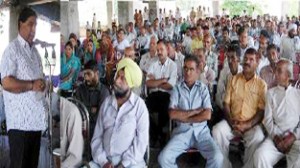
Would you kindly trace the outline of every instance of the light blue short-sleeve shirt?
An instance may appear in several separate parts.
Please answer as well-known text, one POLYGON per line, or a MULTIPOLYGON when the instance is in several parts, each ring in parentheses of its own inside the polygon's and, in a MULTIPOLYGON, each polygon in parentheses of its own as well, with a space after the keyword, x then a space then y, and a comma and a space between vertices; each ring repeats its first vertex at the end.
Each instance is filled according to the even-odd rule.
MULTIPOLYGON (((212 107, 210 99, 210 95, 207 86, 203 83, 199 81, 196 81, 194 85, 191 89, 186 85, 184 81, 181 82, 175 86, 171 94, 169 108, 185 110, 191 110, 201 108, 207 108, 212 109, 212 107)), ((198 123, 185 123, 177 122, 178 127, 189 127, 200 128, 197 130, 201 130, 208 124, 206 123, 208 122, 205 121, 198 123)))

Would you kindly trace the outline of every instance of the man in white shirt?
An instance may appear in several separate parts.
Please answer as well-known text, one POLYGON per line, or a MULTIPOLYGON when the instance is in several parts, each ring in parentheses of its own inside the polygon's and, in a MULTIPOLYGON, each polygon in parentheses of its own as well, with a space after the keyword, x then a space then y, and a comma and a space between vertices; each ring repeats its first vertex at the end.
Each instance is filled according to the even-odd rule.
POLYGON ((216 77, 217 75, 218 77, 218 56, 217 54, 213 52, 212 48, 211 44, 212 46, 212 37, 209 35, 205 35, 203 39, 203 45, 205 49, 206 61, 206 65, 214 71, 216 77))
POLYGON ((187 54, 191 54, 191 47, 192 41, 190 28, 187 28, 185 35, 183 39, 182 45, 184 48, 184 53, 187 54))
POLYGON ((216 101, 216 103, 220 109, 223 109, 223 103, 226 91, 226 86, 231 77, 242 71, 242 66, 240 65, 241 51, 239 47, 237 46, 231 45, 227 50, 226 54, 227 62, 224 62, 228 64, 226 67, 226 64, 222 70, 221 69, 220 75, 217 86, 216 101))
POLYGON ((143 17, 144 23, 145 25, 149 20, 149 12, 147 8, 148 7, 144 7, 143 17))
POLYGON ((282 58, 285 58, 293 62, 296 62, 296 52, 300 50, 300 40, 298 36, 296 36, 297 25, 292 23, 292 24, 289 25, 288 30, 288 36, 282 38, 280 49, 280 54, 282 58))
POLYGON ((242 55, 241 61, 243 61, 244 56, 247 49, 253 47, 254 47, 254 41, 249 39, 252 39, 252 37, 250 37, 249 38, 248 33, 244 27, 242 27, 238 30, 239 42, 241 50, 241 57, 242 55))
POLYGON ((156 54, 156 52, 157 40, 155 36, 152 36, 150 40, 150 45, 149 52, 148 52, 145 54, 141 56, 140 65, 139 63, 140 67, 145 75, 148 73, 149 68, 152 64, 158 60, 158 58, 156 54))
POLYGON ((27 167, 36 168, 38 164, 41 136, 41 132, 46 129, 46 110, 45 106, 46 102, 45 98, 41 95, 45 88, 45 82, 43 72, 42 62, 37 50, 34 45, 33 41, 36 31, 37 15, 31 8, 24 8, 19 15, 18 24, 18 37, 10 43, 4 52, 1 63, 1 78, 4 90, 3 93, 8 134, 9 139, 11 168, 27 167))
POLYGON ((216 77, 214 70, 207 66, 207 59, 204 53, 205 53, 205 49, 201 48, 200 49, 196 49, 194 53, 195 56, 198 57, 199 61, 199 67, 198 67, 200 71, 198 80, 199 80, 204 83, 204 84, 208 86, 210 92, 211 94, 211 88, 212 90, 213 83, 216 77))
POLYGON ((60 143, 61 163, 61 167, 63 168, 76 167, 80 166, 82 162, 82 158, 84 147, 84 142, 82 132, 82 119, 78 107, 66 99, 62 97, 58 97, 58 95, 52 95, 57 97, 56 102, 55 101, 51 102, 54 103, 52 104, 59 107, 60 117, 60 143))
POLYGON ((265 66, 269 65, 270 63, 267 57, 267 48, 269 43, 270 37, 267 31, 266 30, 262 30, 260 34, 259 40, 258 53, 258 54, 260 58, 259 64, 257 68, 256 73, 259 75, 262 68, 265 66))
POLYGON ((168 121, 168 107, 170 99, 170 93, 176 83, 177 79, 177 65, 168 57, 167 48, 163 41, 159 41, 157 45, 157 54, 159 60, 153 63, 150 67, 148 72, 146 81, 146 85, 149 89, 150 94, 147 98, 146 103, 150 113, 154 113, 154 112, 158 113, 158 125, 154 124, 155 122, 150 121, 151 123, 150 136, 154 144, 158 138, 161 138, 161 146, 163 146, 166 140, 166 136, 162 132, 163 127, 167 125, 168 121))
POLYGON ((124 54, 124 51, 126 47, 130 47, 130 45, 127 39, 125 39, 125 31, 123 29, 119 29, 117 35, 117 41, 116 39, 113 43, 113 46, 118 55, 117 54, 117 59, 121 59, 122 55, 124 54), (121 58, 118 58, 119 57, 121 58))
POLYGON ((290 70, 289 66, 291 66, 290 62, 286 60, 280 60, 277 64, 276 72, 275 74, 278 85, 267 92, 265 114, 263 123, 269 135, 256 151, 254 155, 254 163, 256 168, 271 168, 282 158, 286 156, 288 168, 295 168, 299 167, 300 161, 300 94, 300 90, 293 87, 289 83, 292 73, 290 70))
POLYGON ((181 13, 179 7, 177 7, 176 10, 175 15, 175 19, 178 20, 181 18, 181 13))
POLYGON ((182 67, 183 69, 184 60, 185 56, 180 53, 176 52, 175 48, 174 43, 173 43, 169 41, 167 42, 166 43, 168 53, 168 57, 176 63, 177 67, 177 82, 181 81, 183 78, 183 74, 182 67))
POLYGON ((137 36, 136 31, 134 29, 133 24, 134 23, 130 22, 128 24, 127 30, 127 34, 126 38, 131 46, 133 46, 135 40, 137 36))
POLYGON ((131 91, 131 88, 135 87, 139 87, 142 81, 142 72, 136 63, 129 58, 125 58, 118 62, 116 76, 113 89, 114 94, 106 98, 100 109, 97 122, 91 144, 93 161, 89 163, 92 168, 112 168, 145 167, 144 155, 148 146, 149 136, 149 117, 147 107, 142 99, 131 91))

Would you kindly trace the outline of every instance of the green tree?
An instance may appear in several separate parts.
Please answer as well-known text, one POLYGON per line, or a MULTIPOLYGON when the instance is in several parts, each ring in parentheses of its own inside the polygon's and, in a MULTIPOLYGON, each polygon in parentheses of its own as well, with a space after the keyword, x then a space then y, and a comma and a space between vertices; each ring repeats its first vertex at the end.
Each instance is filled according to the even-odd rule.
POLYGON ((230 15, 231 17, 235 15, 241 15, 243 12, 243 10, 246 10, 246 12, 248 15, 252 15, 253 11, 254 13, 253 8, 258 14, 262 14, 261 4, 254 3, 250 1, 243 1, 229 0, 225 0, 223 4, 222 3, 222 8, 224 8, 230 12, 230 15))

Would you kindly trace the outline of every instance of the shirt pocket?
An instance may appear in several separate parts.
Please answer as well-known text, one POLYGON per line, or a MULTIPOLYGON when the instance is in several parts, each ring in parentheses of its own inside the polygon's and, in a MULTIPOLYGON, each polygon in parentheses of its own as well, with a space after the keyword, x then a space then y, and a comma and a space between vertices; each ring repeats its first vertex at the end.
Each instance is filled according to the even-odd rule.
POLYGON ((249 91, 249 95, 248 97, 249 101, 249 105, 253 107, 258 107, 259 103, 260 103, 260 99, 262 99, 262 97, 260 97, 259 91, 253 88, 250 88, 249 91))
POLYGON ((120 122, 118 122, 118 129, 119 131, 123 131, 128 132, 128 134, 132 133, 136 128, 136 119, 134 115, 127 115, 123 116, 120 120, 120 122))

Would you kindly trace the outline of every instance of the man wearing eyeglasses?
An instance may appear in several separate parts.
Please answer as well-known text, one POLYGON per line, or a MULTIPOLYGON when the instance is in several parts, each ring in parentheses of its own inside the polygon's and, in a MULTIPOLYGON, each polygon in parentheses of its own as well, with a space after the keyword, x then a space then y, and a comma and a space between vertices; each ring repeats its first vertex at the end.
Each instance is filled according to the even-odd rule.
POLYGON ((223 154, 211 136, 210 131, 207 125, 207 121, 211 119, 212 107, 208 87, 203 83, 197 80, 200 72, 199 67, 199 61, 196 56, 185 57, 183 70, 184 72, 184 80, 175 86, 173 90, 170 98, 169 113, 170 119, 176 121, 177 127, 173 130, 171 139, 160 154, 158 160, 162 168, 176 168, 176 158, 186 150, 192 147, 197 148, 206 160, 206 167, 221 168, 223 163, 223 154))

